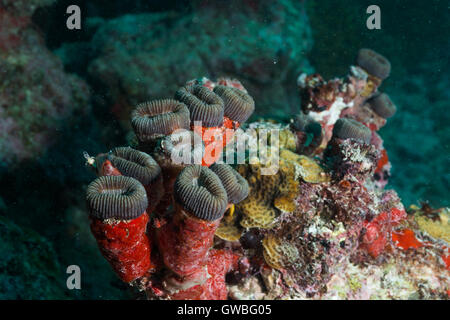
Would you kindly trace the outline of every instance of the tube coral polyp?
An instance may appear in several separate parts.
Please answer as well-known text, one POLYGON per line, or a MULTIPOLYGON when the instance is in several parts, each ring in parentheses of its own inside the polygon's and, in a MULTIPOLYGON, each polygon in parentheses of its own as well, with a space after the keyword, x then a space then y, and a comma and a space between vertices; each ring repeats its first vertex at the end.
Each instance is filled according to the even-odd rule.
MULTIPOLYGON (((201 136, 205 144, 205 154, 202 160, 202 165, 209 166, 218 160, 223 149, 227 144, 231 142, 234 135, 235 130, 250 117, 254 110, 254 102, 243 86, 238 80, 225 78, 219 79, 216 83, 206 78, 192 80, 187 82, 185 88, 192 88, 197 85, 209 89, 211 95, 220 99, 223 109, 223 116, 222 121, 213 121, 221 124, 217 126, 208 125, 208 121, 205 123, 204 119, 194 115, 191 115, 192 124, 191 129, 201 136), (196 125, 197 120, 201 125, 196 125)), ((175 96, 196 108, 199 101, 208 97, 205 90, 203 93, 196 93, 198 99, 187 98, 185 94, 179 93, 175 96)))
POLYGON ((175 213, 171 221, 157 231, 158 245, 164 261, 165 265, 181 279, 182 286, 197 284, 202 283, 207 280, 206 265, 207 254, 213 243, 214 234, 227 207, 227 194, 218 176, 208 168, 196 165, 192 165, 184 169, 177 178, 174 187, 175 213), (189 279, 184 282, 184 278, 189 279))
MULTIPOLYGON (((174 296, 179 297, 190 293, 205 297, 211 296, 212 292, 204 293, 207 287, 216 286, 220 283, 222 293, 225 287, 224 276, 230 270, 232 254, 223 253, 221 259, 213 255, 211 261, 210 249, 213 244, 214 235, 219 225, 225 211, 229 206, 240 201, 248 195, 248 184, 240 175, 227 165, 214 165, 210 169, 196 165, 187 167, 180 173, 174 186, 175 206, 175 213, 170 222, 158 230, 158 246, 165 264, 174 274, 167 277, 165 283, 169 293, 181 291, 186 291, 174 296), (201 286, 208 280, 209 275, 222 279, 205 284, 206 288, 201 286), (219 264, 222 272, 216 272, 219 264)), ((217 296, 222 297, 224 293, 217 296)))
POLYGON ((148 203, 147 212, 152 213, 153 211, 159 203, 164 193, 164 189, 161 171, 161 169, 155 160, 150 155, 128 147, 119 147, 113 149, 109 154, 101 154, 96 157, 97 174, 100 176, 117 176, 121 175, 125 176, 129 176, 138 180, 144 187, 147 193, 148 203))
MULTIPOLYGON (((164 189, 162 183, 161 169, 151 156, 137 150, 130 148, 121 147, 113 149, 109 154, 101 154, 96 157, 97 174, 100 176, 129 176, 138 180, 143 186, 147 195, 147 204, 146 213, 134 220, 130 221, 122 221, 117 224, 105 225, 97 221, 95 227, 92 231, 96 237, 103 253, 109 257, 113 264, 118 265, 116 268, 123 269, 123 274, 119 277, 128 279, 134 276, 133 272, 137 272, 142 277, 141 271, 151 269, 155 269, 158 264, 153 262, 151 258, 152 250, 152 239, 153 235, 151 227, 147 232, 146 226, 149 220, 147 212, 150 213, 156 208, 163 194, 164 189), (130 244, 125 240, 130 232, 141 236, 131 246, 131 252, 129 248, 130 244), (112 251, 111 246, 115 247, 118 258, 116 259, 107 253, 112 251), (105 239, 99 242, 99 238, 105 239), (131 262, 130 266, 126 263, 131 262)), ((134 239, 130 234, 129 239, 134 239)))
POLYGON ((151 245, 146 233, 149 217, 145 210, 147 206, 146 192, 141 184, 133 178, 121 176, 103 176, 93 181, 89 186, 87 192, 87 200, 91 221, 91 230, 97 241, 100 251, 120 278, 125 282, 131 282, 143 276, 153 267, 150 261, 151 245))
POLYGON ((358 53, 355 66, 351 66, 350 71, 347 77, 343 79, 334 79, 326 81, 318 74, 309 75, 301 74, 297 81, 301 93, 302 101, 301 107, 303 111, 321 124, 325 132, 322 145, 324 145, 330 140, 334 124, 338 119, 345 116, 354 118, 363 123, 372 130, 377 130, 386 123, 386 117, 392 116, 395 112, 395 106, 386 95, 381 94, 377 91, 383 80, 389 75, 390 69, 389 61, 372 50, 362 49, 358 53))

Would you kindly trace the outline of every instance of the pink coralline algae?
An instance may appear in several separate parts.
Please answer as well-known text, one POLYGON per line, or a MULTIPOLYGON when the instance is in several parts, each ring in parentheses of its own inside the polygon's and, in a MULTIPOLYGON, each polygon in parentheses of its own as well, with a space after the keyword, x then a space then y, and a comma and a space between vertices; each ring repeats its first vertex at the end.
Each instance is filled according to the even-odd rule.
POLYGON ((0 161, 10 164, 14 162, 23 160, 42 153, 55 139, 55 128, 60 127, 60 123, 76 114, 83 114, 89 111, 89 94, 87 85, 76 76, 65 73, 61 61, 46 48, 42 37, 31 22, 30 16, 38 4, 47 4, 52 1, 0 1, 0 132, 0 161))
MULTIPOLYGON (((387 59, 371 50, 363 49, 358 54, 357 63, 345 78, 326 81, 319 75, 301 75, 298 80, 302 101, 300 113, 292 118, 291 124, 278 124, 273 121, 262 121, 244 124, 254 108, 253 101, 240 81, 225 78, 214 81, 204 78, 188 81, 173 99, 158 100, 136 107, 140 111, 133 113, 133 127, 137 138, 136 149, 124 148, 140 157, 118 155, 117 149, 88 160, 100 177, 91 184, 95 185, 105 178, 129 178, 133 188, 124 193, 117 185, 101 206, 88 195, 89 213, 100 249, 121 278, 145 293, 148 299, 413 299, 448 299, 450 273, 448 259, 449 209, 411 208, 407 210, 394 190, 385 190, 391 164, 378 131, 397 110, 387 95, 379 92, 383 80, 389 75, 390 65, 387 59), (238 129, 280 130, 279 141, 270 149, 279 148, 279 169, 267 176, 261 174, 262 162, 238 164, 236 171, 230 166, 216 163, 218 156, 234 140, 238 129), (198 164, 176 163, 172 152, 189 160, 197 158, 198 164), (193 149, 176 148, 192 144, 190 138, 187 143, 182 137, 194 138, 201 142, 193 149), (136 246, 149 247, 142 255, 130 254, 136 246), (146 229, 134 227, 136 219, 145 219, 146 229), (205 154, 211 145, 216 152, 206 161, 205 154), (143 262, 131 272, 127 269, 131 262, 143 262), (123 238, 124 231, 131 239, 140 239, 134 244, 123 238), (105 231, 119 227, 114 231, 105 241, 105 231), (216 133, 213 140, 207 134, 211 127, 216 133), (194 123, 200 119, 208 124, 195 127, 194 123), (152 179, 142 179, 150 170, 152 179), (159 181, 149 187, 149 181, 159 181)), ((274 162, 274 154, 264 155, 274 162)))

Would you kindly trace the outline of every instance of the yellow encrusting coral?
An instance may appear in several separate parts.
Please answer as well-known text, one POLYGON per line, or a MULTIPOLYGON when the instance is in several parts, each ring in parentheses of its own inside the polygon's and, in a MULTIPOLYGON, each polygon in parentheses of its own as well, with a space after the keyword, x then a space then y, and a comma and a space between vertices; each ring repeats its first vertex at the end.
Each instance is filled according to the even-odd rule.
POLYGON ((258 122, 252 124, 251 129, 255 129, 256 136, 260 136, 260 133, 267 134, 267 141, 271 144, 276 141, 276 145, 272 145, 274 146, 280 149, 287 149, 292 151, 296 151, 296 146, 297 140, 296 135, 290 130, 288 125, 285 125, 277 123, 272 120, 267 120, 258 122), (279 133, 277 139, 272 139, 271 135, 271 131, 279 133))
POLYGON ((442 208, 437 215, 437 219, 432 219, 420 214, 416 214, 415 219, 420 229, 426 232, 431 236, 445 241, 450 243, 450 210, 447 208, 442 208))
POLYGON ((372 77, 369 77, 367 82, 363 90, 360 94, 363 97, 367 97, 371 95, 375 90, 377 87, 377 83, 380 84, 379 83, 379 79, 375 81, 377 82, 376 84, 372 79, 372 77))
POLYGON ((275 219, 279 214, 278 210, 282 211, 291 212, 296 209, 294 200, 298 189, 298 181, 295 180, 294 175, 295 169, 293 165, 280 158, 278 173, 271 175, 265 175, 261 173, 264 168, 261 164, 245 165, 238 166, 238 172, 249 181, 250 192, 247 198, 237 205, 237 209, 242 213, 241 225, 246 228, 258 227, 265 229, 271 229, 274 225, 275 219))
POLYGON ((232 210, 228 210, 225 215, 215 233, 215 235, 221 239, 228 241, 238 241, 243 233, 243 228, 239 225, 238 221, 238 213, 236 212, 232 213, 232 210))
POLYGON ((290 162, 295 165, 296 171, 296 177, 299 176, 306 182, 311 183, 317 183, 328 182, 330 181, 330 177, 320 165, 315 161, 313 159, 303 155, 299 155, 291 151, 284 149, 280 150, 280 158, 290 162))
POLYGON ((293 245, 287 242, 273 234, 269 234, 262 240, 263 248, 264 248, 263 255, 266 262, 272 267, 276 269, 282 269, 289 265, 293 264, 297 260, 299 256, 298 249, 293 245))
POLYGON ((288 129, 284 129, 279 132, 279 147, 285 149, 293 151, 297 150, 296 149, 296 137, 294 133, 288 129))
POLYGON ((271 229, 274 225, 277 214, 275 210, 269 206, 259 205, 254 202, 249 202, 248 204, 243 206, 244 210, 243 212, 247 212, 248 214, 243 216, 243 218, 241 221, 241 226, 245 228, 253 228, 258 227, 262 229, 271 229))
POLYGON ((241 175, 247 179, 250 187, 250 192, 247 198, 236 206, 242 214, 241 226, 248 228, 256 227, 266 229, 270 229, 274 226, 276 217, 283 212, 293 212, 296 207, 295 199, 298 193, 299 179, 303 180, 310 183, 321 183, 330 181, 330 177, 320 165, 311 158, 303 155, 299 155, 283 147, 279 152, 278 164, 277 165, 278 171, 274 174, 263 174, 263 170, 274 164, 272 155, 269 155, 269 160, 263 167, 262 163, 238 166, 238 170, 241 175))

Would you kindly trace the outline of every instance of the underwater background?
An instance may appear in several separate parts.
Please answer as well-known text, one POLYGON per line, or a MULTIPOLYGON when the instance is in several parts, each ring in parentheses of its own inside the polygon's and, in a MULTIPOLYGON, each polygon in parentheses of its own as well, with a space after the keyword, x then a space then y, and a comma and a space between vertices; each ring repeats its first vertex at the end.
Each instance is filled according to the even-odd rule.
POLYGON ((213 78, 224 75, 240 79, 256 101, 256 110, 251 119, 266 118, 286 122, 301 109, 296 80, 301 72, 319 72, 325 79, 345 75, 359 48, 368 47, 386 56, 392 64, 391 74, 382 87, 397 105, 397 113, 380 132, 393 167, 388 187, 396 190, 406 206, 425 200, 435 207, 449 206, 450 173, 449 63, 450 15, 447 1, 310 1, 306 0, 256 1, 106 1, 0 0, 0 254, 0 299, 134 299, 136 295, 115 276, 106 261, 102 258, 90 233, 85 206, 85 188, 95 175, 85 166, 84 151, 94 154, 128 143, 129 114, 134 104, 158 97, 169 97, 187 79, 204 76, 213 78), (82 290, 66 290, 66 266, 78 264, 82 271, 82 290), (73 3, 82 9, 82 30, 66 29, 66 8, 73 3), (371 3, 381 7, 382 30, 366 29, 366 9, 371 3))

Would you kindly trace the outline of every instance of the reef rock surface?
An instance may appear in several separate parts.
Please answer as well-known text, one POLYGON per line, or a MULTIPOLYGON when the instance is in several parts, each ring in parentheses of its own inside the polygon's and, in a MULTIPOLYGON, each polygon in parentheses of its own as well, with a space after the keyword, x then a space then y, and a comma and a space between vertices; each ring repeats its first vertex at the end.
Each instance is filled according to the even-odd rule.
MULTIPOLYGON (((45 47, 42 35, 37 31, 31 20, 31 14, 37 6, 38 1, 1 1, 0 6, 0 149, 0 160, 2 164, 9 164, 31 158, 42 153, 54 142, 59 128, 70 117, 89 112, 89 95, 88 88, 84 81, 73 75, 65 73, 61 61, 45 47)), ((52 1, 41 1, 42 4, 48 4, 52 1)))
POLYGON ((69 296, 64 283, 65 276, 65 269, 60 264, 57 256, 52 246, 49 241, 30 229, 22 228, 6 218, 0 215, 0 250, 2 253, 2 258, 0 262, 0 299, 67 299, 69 296))

